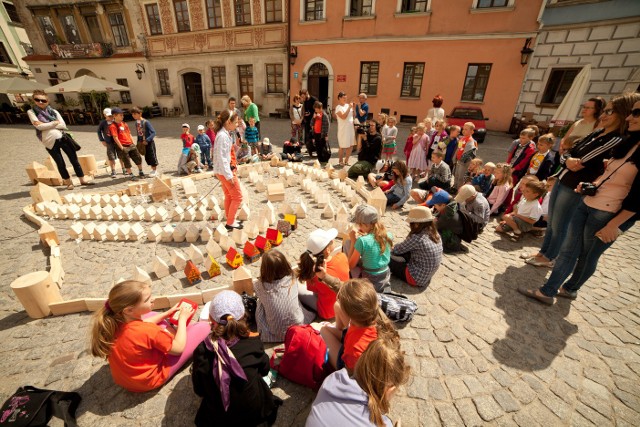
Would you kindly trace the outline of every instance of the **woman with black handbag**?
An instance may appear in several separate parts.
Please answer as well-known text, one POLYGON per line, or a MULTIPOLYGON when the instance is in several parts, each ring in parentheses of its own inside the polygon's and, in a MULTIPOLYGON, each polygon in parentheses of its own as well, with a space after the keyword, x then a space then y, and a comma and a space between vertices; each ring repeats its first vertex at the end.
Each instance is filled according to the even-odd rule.
POLYGON ((78 159, 76 152, 80 147, 69 135, 64 132, 67 128, 65 123, 59 112, 51 107, 47 96, 45 92, 41 90, 35 90, 33 93, 33 99, 35 106, 27 112, 31 122, 36 129, 36 133, 39 139, 45 147, 47 151, 55 161, 59 173, 63 180, 63 184, 70 190, 74 188, 70 178, 62 152, 64 151, 69 159, 79 180, 80 178, 81 185, 93 185, 94 183, 86 180, 78 159))

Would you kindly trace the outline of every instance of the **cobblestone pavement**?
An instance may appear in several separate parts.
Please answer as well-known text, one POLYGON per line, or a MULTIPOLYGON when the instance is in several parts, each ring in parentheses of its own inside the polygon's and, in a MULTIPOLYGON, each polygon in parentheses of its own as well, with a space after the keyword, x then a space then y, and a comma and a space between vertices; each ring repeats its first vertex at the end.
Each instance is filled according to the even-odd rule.
MULTIPOLYGON (((393 400, 391 416, 407 426, 434 425, 640 425, 640 385, 639 232, 638 226, 621 237, 602 259, 598 270, 574 302, 560 301, 552 308, 528 301, 516 291, 518 285, 540 286, 549 270, 527 266, 517 256, 524 250, 537 249, 542 239, 528 236, 515 243, 489 231, 482 234, 465 255, 446 256, 429 289, 421 291, 394 281, 393 290, 410 295, 421 307, 412 322, 399 328, 402 342, 413 369, 410 381, 393 400)), ((31 202, 24 166, 33 159, 42 162, 47 155, 29 126, 0 126, 3 149, 0 172, 0 212, 2 216, 0 270, 3 285, 0 294, 0 402, 23 384, 80 392, 83 398, 79 411, 79 425, 106 426, 190 426, 200 401, 192 391, 188 367, 158 391, 141 394, 128 393, 113 384, 106 362, 90 356, 86 347, 91 314, 86 313, 35 320, 28 318, 8 286, 17 276, 46 268, 46 251, 40 247, 34 226, 21 217, 21 208, 31 202)), ((64 298, 104 296, 117 278, 130 278, 135 265, 150 271, 155 254, 168 261, 170 249, 188 244, 93 242, 70 240, 67 233, 71 221, 51 220, 61 238, 62 259, 66 275, 61 292, 64 298)), ((286 401, 278 417, 277 426, 303 426, 314 392, 279 378, 274 392, 286 401)), ((193 130, 202 118, 155 119, 162 170, 173 175, 178 160, 180 123, 190 121, 193 130)), ((295 189, 287 190, 287 202, 305 201, 310 207, 308 219, 300 220, 300 227, 279 247, 293 262, 305 248, 307 234, 316 227, 328 227, 307 195, 295 189)), ((94 153, 97 159, 104 159, 104 151, 97 141, 93 126, 76 126, 73 131, 84 153, 94 153)), ((182 272, 152 282, 154 295, 188 292, 190 288, 182 272)), ((491 133, 478 152, 486 160, 502 160, 510 137, 491 133)), ((404 219, 411 203, 402 211, 385 214, 384 221, 399 242, 409 231, 404 219)), ((288 136, 288 121, 266 119, 262 125, 263 133, 277 144, 288 136)), ((125 188, 127 181, 100 176, 91 192, 125 188)), ((211 190, 220 198, 222 192, 213 179, 195 182, 201 195, 211 190)), ((250 209, 257 210, 264 201, 248 184, 250 209)), ((223 274, 211 282, 217 284, 230 282, 230 271, 223 267, 223 274)), ((201 290, 213 285, 209 280, 194 286, 201 290)), ((401 141, 407 137, 408 128, 400 128, 401 141)), ((255 276, 260 263, 248 265, 255 276)))

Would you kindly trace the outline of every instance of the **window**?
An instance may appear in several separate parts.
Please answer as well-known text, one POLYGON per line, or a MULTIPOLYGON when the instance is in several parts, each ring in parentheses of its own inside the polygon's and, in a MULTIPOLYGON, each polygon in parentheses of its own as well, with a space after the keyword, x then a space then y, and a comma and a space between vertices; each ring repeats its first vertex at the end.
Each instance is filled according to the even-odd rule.
POLYGON ((114 39, 115 45, 118 47, 128 46, 129 42, 127 34, 126 27, 123 15, 121 12, 109 13, 109 20, 111 27, 114 39))
POLYGON ((239 80, 240 92, 241 96, 248 95, 253 100, 253 72, 252 65, 248 65, 238 65, 238 76, 239 80))
POLYGON ((234 4, 235 20, 236 26, 251 25, 251 19, 250 12, 251 14, 250 5, 250 0, 234 0, 234 4))
POLYGON ((222 16, 220 0, 206 0, 207 11, 208 23, 208 28, 222 28, 222 16))
POLYGON ((21 21, 16 8, 14 4, 6 2, 3 2, 3 6, 4 6, 10 21, 14 23, 21 23, 21 21))
POLYGON ((171 93, 169 81, 169 74, 167 69, 160 69, 158 70, 157 71, 158 79, 160 90, 160 94, 163 95, 171 95, 171 93))
POLYGON ((361 62, 360 76, 360 80, 359 93, 365 93, 369 95, 377 95, 378 78, 379 68, 379 62, 361 62))
POLYGON ((351 0, 350 16, 368 16, 372 15, 372 4, 373 0, 351 0))
POLYGON ((158 3, 153 3, 151 4, 146 4, 145 7, 149 27, 150 35, 157 35, 162 34, 162 29, 160 17, 158 3))
POLYGON ((482 8, 501 7, 506 7, 508 4, 508 0, 478 0, 477 8, 482 8))
POLYGON ((85 15, 84 18, 91 37, 91 41, 95 43, 99 43, 104 42, 98 17, 95 15, 85 15))
POLYGON ((265 22, 268 23, 278 22, 282 22, 282 0, 265 0, 266 4, 266 16, 265 22))
POLYGON ((324 0, 305 0, 305 11, 304 20, 306 21, 323 20, 323 6, 324 0))
POLYGON ((405 63, 400 97, 419 97, 420 95, 424 71, 424 63, 405 63))
POLYGON ((178 28, 178 32, 190 32, 190 25, 188 8, 186 0, 174 0, 174 4, 176 19, 177 26, 178 28))
POLYGON ((283 64, 266 64, 267 82, 267 93, 283 93, 283 64))
POLYGON ((466 101, 471 101, 480 102, 484 100, 484 98, 488 82, 491 69, 491 64, 469 64, 467 70, 461 100, 466 101))
POLYGON ((72 15, 62 15, 61 18, 62 27, 65 34, 66 39, 67 43, 72 44, 81 44, 82 42, 77 27, 74 16, 72 15))
POLYGON ((9 54, 7 50, 2 41, 0 41, 0 63, 9 64, 13 64, 13 63, 9 54))
POLYGON ((52 21, 49 16, 39 16, 38 19, 48 46, 58 43, 58 38, 52 21))
POLYGON ((571 86, 580 69, 553 69, 551 73, 542 97, 542 104, 560 104, 564 98, 571 86))
POLYGON ((24 42, 20 42, 20 44, 28 56, 29 55, 33 55, 34 53, 34 51, 32 45, 28 43, 24 42))
MULTIPOLYGON (((130 92, 128 91, 122 91, 120 92, 121 102, 125 104, 132 104, 130 92)), ((116 83, 123 86, 129 87, 128 82, 128 80, 124 78, 118 78, 117 80, 116 78, 116 83)))
POLYGON ((223 66, 217 66, 215 67, 211 67, 212 75, 212 82, 213 94, 227 94, 226 79, 226 68, 223 66))
POLYGON ((402 4, 401 13, 423 12, 427 12, 428 0, 402 0, 402 4))

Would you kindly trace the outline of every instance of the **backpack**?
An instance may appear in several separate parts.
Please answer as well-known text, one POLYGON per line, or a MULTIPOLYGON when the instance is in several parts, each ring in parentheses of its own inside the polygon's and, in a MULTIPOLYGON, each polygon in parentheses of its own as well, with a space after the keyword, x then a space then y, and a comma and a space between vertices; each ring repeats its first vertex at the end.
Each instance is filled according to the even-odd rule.
POLYGON ((28 385, 19 388, 14 394, 5 401, 0 410, 0 426, 23 427, 45 427, 53 415, 63 420, 65 427, 77 427, 75 413, 81 399, 80 395, 75 392, 65 392, 52 390, 40 389, 28 385))
POLYGON ((458 212, 460 220, 462 224, 462 233, 459 237, 467 243, 471 243, 472 241, 477 239, 481 229, 481 225, 478 223, 472 220, 468 213, 459 210, 458 212))
POLYGON ((378 296, 379 303, 382 310, 392 322, 403 322, 410 321, 413 317, 418 308, 417 303, 403 295, 386 291, 385 293, 379 293, 378 296))
POLYGON ((271 367, 277 371, 281 375, 291 381, 311 388, 315 390, 319 389, 326 375, 324 371, 324 367, 326 351, 326 345, 319 332, 309 325, 294 325, 288 328, 285 336, 284 347, 276 348, 271 359, 271 367), (277 362, 278 353, 284 353, 280 359, 279 364, 277 362))
POLYGON ((328 141, 322 140, 318 141, 316 141, 316 143, 317 157, 319 162, 324 163, 328 162, 331 156, 331 149, 330 149, 328 141))

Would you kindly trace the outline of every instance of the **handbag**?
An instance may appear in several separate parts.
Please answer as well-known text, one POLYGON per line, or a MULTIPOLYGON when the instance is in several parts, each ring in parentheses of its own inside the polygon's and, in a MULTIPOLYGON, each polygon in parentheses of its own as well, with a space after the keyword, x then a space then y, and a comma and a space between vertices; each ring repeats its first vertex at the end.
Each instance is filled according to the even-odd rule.
POLYGON ((69 133, 65 132, 63 132, 63 134, 62 139, 72 145, 75 150, 75 151, 79 151, 82 148, 79 143, 75 141, 73 137, 69 133))
POLYGON ((245 308, 245 319, 247 324, 251 324, 255 322, 255 318, 257 307, 258 298, 254 296, 249 295, 244 291, 241 296, 243 301, 243 304, 245 308))
POLYGON ((35 387, 26 385, 20 388, 10 397, 5 401, 0 410, 0 426, 23 427, 45 427, 53 415, 63 420, 65 427, 77 427, 75 412, 81 400, 81 396, 75 392, 66 392, 53 390, 39 389, 35 387))
POLYGON ((410 321, 413 317, 418 308, 417 303, 403 295, 390 292, 384 292, 382 293, 378 293, 378 296, 380 307, 390 320, 394 322, 403 322, 410 321))

